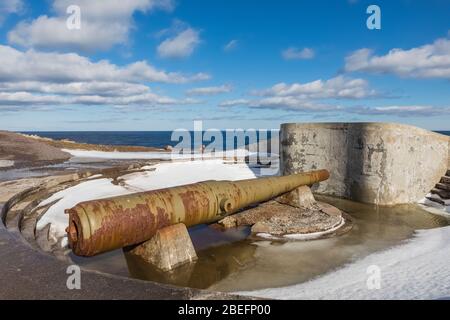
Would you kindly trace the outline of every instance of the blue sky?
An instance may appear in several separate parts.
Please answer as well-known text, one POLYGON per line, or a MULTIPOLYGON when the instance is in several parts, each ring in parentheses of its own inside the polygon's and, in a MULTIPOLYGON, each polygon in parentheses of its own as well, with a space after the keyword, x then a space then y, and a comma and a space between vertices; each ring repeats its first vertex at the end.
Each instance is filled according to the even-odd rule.
POLYGON ((0 4, 0 129, 15 130, 171 130, 177 128, 192 128, 194 120, 203 120, 206 128, 277 128, 282 122, 363 121, 385 121, 407 123, 434 130, 450 130, 450 1, 379 1, 345 0, 339 1, 173 0, 131 0, 127 1, 57 0, 39 1, 3 0, 0 4), (366 8, 373 3, 381 8, 381 30, 368 30, 366 8), (80 11, 80 25, 71 19, 73 12, 66 9, 75 4, 80 11))

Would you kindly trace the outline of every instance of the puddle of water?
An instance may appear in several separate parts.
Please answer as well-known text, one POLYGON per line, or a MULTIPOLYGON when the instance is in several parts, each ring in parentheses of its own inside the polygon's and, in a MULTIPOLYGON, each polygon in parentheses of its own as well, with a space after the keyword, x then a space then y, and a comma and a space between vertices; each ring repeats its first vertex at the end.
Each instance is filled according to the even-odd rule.
MULTIPOLYGON (((92 257, 80 257, 75 255, 71 252, 69 256, 75 263, 87 269, 99 271, 124 276, 129 276, 140 279, 160 282, 183 286, 189 286, 185 284, 186 272, 190 269, 189 266, 177 268, 175 272, 171 273, 164 273, 136 257, 127 254, 126 257, 121 249, 116 250, 92 257)), ((212 268, 219 269, 218 262, 214 263, 217 257, 223 260, 227 255, 227 250, 237 250, 239 255, 241 255, 240 251, 245 252, 249 249, 245 247, 257 248, 245 240, 250 234, 250 228, 246 227, 240 227, 223 231, 207 225, 199 225, 188 229, 189 233, 195 249, 198 254, 199 259, 195 264, 196 268, 211 265, 212 268)), ((198 269, 194 276, 198 278, 192 281, 192 287, 205 288, 214 283, 222 279, 225 275, 213 277, 211 272, 208 279, 204 277, 205 273, 198 269)))
POLYGON ((231 291, 250 290, 290 285, 303 282, 342 266, 347 263, 363 257, 373 252, 394 246, 411 237, 415 230, 444 226, 450 223, 446 218, 430 214, 414 204, 391 207, 379 207, 328 197, 318 197, 319 200, 329 203, 347 212, 354 220, 354 225, 351 231, 338 237, 311 241, 288 242, 284 243, 267 241, 251 241, 245 239, 249 234, 249 229, 244 227, 223 232, 208 226, 198 226, 189 230, 199 258, 196 263, 179 268, 170 273, 162 273, 138 258, 129 255, 125 258, 121 250, 90 258, 71 257, 79 264, 91 269, 142 279, 198 288, 206 288, 222 291, 231 291))

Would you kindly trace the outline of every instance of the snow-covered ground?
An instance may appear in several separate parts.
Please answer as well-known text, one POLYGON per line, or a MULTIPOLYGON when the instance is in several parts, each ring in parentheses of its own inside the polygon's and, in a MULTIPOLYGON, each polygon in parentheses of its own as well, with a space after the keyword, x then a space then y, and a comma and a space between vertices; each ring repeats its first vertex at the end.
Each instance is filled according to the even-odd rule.
POLYGON ((10 160, 0 160, 0 168, 10 167, 14 165, 14 161, 10 160))
MULTIPOLYGON (((238 293, 240 294, 279 299, 437 299, 450 297, 450 226, 436 229, 417 231, 415 237, 391 249, 374 253, 334 271, 307 282, 291 286, 238 293), (369 289, 367 284, 374 275, 373 270, 380 270, 380 289, 369 289)), ((151 190, 207 180, 239 180, 257 177, 256 171, 243 163, 234 164, 226 163, 222 160, 191 161, 169 162, 143 167, 147 171, 128 174, 121 177, 124 183, 120 185, 113 184, 111 179, 98 177, 89 179, 75 186, 59 192, 44 200, 41 205, 54 203, 36 225, 38 230, 50 223, 50 234, 56 238, 66 237, 65 229, 68 224, 68 217, 63 211, 82 201, 102 198, 147 190, 151 190)), ((81 157, 96 157, 100 155, 95 151, 73 154, 74 150, 69 150, 72 154, 81 157)), ((111 159, 116 156, 109 152, 103 157, 111 159)), ((129 153, 129 157, 124 159, 131 159, 136 155, 129 153)), ((62 243, 67 244, 67 238, 62 243)))
POLYGON ((426 195, 426 197, 419 201, 419 203, 423 208, 431 213, 440 215, 448 217, 450 217, 450 200, 446 200, 447 203, 446 206, 430 200, 426 198, 436 196, 430 193, 426 195))
POLYGON ((257 236, 263 238, 270 240, 278 240, 282 239, 293 240, 302 240, 300 241, 312 240, 317 239, 334 232, 338 230, 340 228, 345 224, 345 220, 346 219, 342 218, 341 219, 337 224, 333 226, 329 229, 325 231, 315 232, 304 234, 289 234, 281 236, 275 236, 268 233, 257 233, 257 236))
POLYGON ((193 159, 212 158, 229 157, 231 158, 235 156, 240 157, 244 157, 255 153, 250 153, 246 150, 242 149, 232 150, 214 153, 215 154, 210 153, 180 154, 173 152, 112 152, 87 150, 67 149, 61 149, 75 157, 84 158, 109 159, 129 160, 132 159, 152 159, 171 160, 188 159, 195 158, 193 159))
POLYGON ((416 231, 416 236, 402 244, 387 250, 375 253, 335 271, 301 284, 284 287, 245 292, 239 292, 239 294, 278 299, 435 299, 450 298, 450 226, 440 228, 416 231), (379 290, 376 284, 379 270, 379 290))
POLYGON ((152 190, 208 180, 238 180, 255 178, 256 174, 250 167, 243 163, 233 164, 226 163, 222 160, 200 160, 196 161, 170 162, 143 167, 147 171, 128 174, 121 177, 124 183, 120 185, 113 184, 110 178, 91 179, 56 193, 49 198, 41 202, 40 206, 46 205, 55 202, 37 223, 37 229, 40 230, 50 223, 50 235, 56 239, 66 235, 65 229, 68 225, 68 215, 64 214, 64 210, 70 208, 83 201, 91 200, 132 193, 141 191, 152 190))

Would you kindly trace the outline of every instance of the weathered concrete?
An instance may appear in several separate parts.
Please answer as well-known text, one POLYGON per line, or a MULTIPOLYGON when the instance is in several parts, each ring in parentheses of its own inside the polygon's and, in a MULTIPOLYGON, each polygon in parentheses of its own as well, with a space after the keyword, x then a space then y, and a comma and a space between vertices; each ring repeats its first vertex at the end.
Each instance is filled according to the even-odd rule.
POLYGON ((169 271, 185 264, 193 262, 198 258, 186 227, 183 223, 177 224, 159 229, 151 239, 129 250, 129 253, 139 256, 145 261, 152 264, 159 269, 165 271, 169 271))
POLYGON ((81 289, 69 289, 66 285, 68 278, 72 273, 67 273, 68 268, 71 264, 41 250, 38 245, 33 244, 24 233, 23 213, 19 212, 18 207, 24 207, 21 202, 34 192, 48 188, 56 187, 60 184, 80 179, 79 174, 63 176, 25 179, 17 182, 8 182, 0 185, 0 299, 145 299, 240 299, 241 297, 235 295, 173 286, 149 281, 145 281, 122 277, 89 270, 81 269, 81 289), (10 212, 13 217, 9 219, 10 212), (7 221, 8 228, 4 225, 7 221))
POLYGON ((116 276, 82 269, 81 274, 81 289, 68 289, 66 285, 68 277, 67 270, 68 264, 58 260, 53 256, 44 253, 29 246, 21 239, 7 231, 0 221, 0 299, 134 299, 232 299, 236 296, 187 288, 183 288, 151 282, 116 276))
POLYGON ((345 221, 343 217, 343 213, 338 209, 332 206, 315 200, 310 188, 305 185, 272 200, 258 205, 258 206, 244 210, 236 214, 223 218, 218 224, 225 228, 230 228, 245 225, 252 226, 251 230, 252 234, 258 237, 262 234, 270 236, 271 239, 288 240, 286 237, 296 235, 298 238, 289 238, 293 240, 309 240, 308 235, 314 235, 313 238, 325 236, 329 236, 328 231, 335 229, 342 229, 345 227, 345 231, 349 231, 351 227, 350 221, 345 225, 345 221))
POLYGON ((289 174, 321 168, 327 168, 330 172, 330 179, 314 186, 312 190, 317 193, 347 198, 355 201, 385 205, 416 202, 427 194, 445 173, 448 167, 450 144, 449 137, 408 125, 384 123, 317 123, 313 124, 282 124, 280 135, 281 173, 289 174))
POLYGON ((280 196, 275 199, 277 202, 299 208, 311 208, 316 202, 309 186, 301 186, 287 193, 280 196))
POLYGON ((273 236, 300 235, 307 235, 315 233, 323 233, 340 225, 344 225, 341 211, 337 207, 335 211, 328 210, 329 205, 322 203, 317 203, 311 208, 298 208, 281 204, 275 201, 267 203, 263 206, 251 209, 252 210, 263 216, 265 211, 273 211, 278 213, 267 219, 260 219, 252 226, 251 231, 253 235, 266 234, 273 236), (332 212, 332 214, 325 212, 332 212))

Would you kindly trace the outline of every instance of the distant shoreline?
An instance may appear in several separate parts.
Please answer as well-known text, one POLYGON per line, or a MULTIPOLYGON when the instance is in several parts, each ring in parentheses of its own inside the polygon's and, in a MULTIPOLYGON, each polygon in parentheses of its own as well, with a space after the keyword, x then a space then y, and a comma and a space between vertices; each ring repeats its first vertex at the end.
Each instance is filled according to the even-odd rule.
POLYGON ((46 143, 57 148, 64 149, 68 149, 87 150, 91 151, 120 152, 154 152, 152 151, 163 152, 168 150, 164 148, 148 147, 144 146, 124 145, 100 144, 88 143, 76 141, 68 139, 54 139, 42 136, 38 134, 32 135, 23 133, 19 133, 22 135, 29 138, 46 143))
MULTIPOLYGON (((155 148, 160 150, 165 148, 169 145, 173 146, 180 142, 171 140, 172 135, 172 131, 24 131, 20 134, 37 135, 44 138, 50 138, 53 140, 68 140, 82 144, 84 145, 84 150, 90 146, 88 145, 102 145, 124 147, 128 148, 131 147, 155 148)), ((443 135, 450 136, 450 131, 433 131, 443 135)), ((257 140, 266 140, 266 137, 262 136, 257 140)), ((140 149, 144 151, 156 151, 151 149, 140 149)), ((222 130, 224 137, 226 132, 222 130)), ((205 145, 209 144, 205 140, 205 145)), ((270 134, 267 138, 271 138, 270 134)), ((95 147, 91 148, 92 151, 95 147)))
POLYGON ((63 163, 71 158, 71 154, 61 149, 93 151, 116 152, 168 152, 168 149, 150 147, 97 144, 82 143, 69 140, 56 140, 35 135, 31 135, 6 131, 0 131, 0 170, 7 170, 16 168, 33 167, 63 163))

